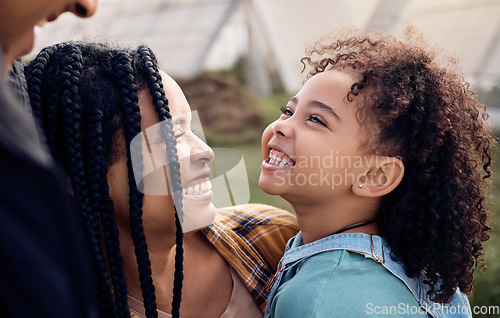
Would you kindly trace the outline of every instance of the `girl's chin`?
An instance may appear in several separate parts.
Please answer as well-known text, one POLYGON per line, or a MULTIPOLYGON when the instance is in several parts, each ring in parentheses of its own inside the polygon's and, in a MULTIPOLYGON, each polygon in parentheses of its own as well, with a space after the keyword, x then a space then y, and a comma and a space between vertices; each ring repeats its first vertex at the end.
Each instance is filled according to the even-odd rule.
POLYGON ((283 189, 282 189, 284 184, 281 183, 277 183, 280 182, 275 178, 269 178, 269 176, 261 175, 259 179, 259 186, 262 191, 269 195, 281 195, 283 189))

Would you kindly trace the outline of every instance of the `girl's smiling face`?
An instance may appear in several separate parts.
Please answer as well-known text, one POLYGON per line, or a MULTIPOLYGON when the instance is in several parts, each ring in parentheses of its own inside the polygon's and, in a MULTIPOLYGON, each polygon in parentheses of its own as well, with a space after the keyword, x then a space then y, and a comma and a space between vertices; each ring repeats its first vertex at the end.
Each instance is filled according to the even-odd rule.
POLYGON ((317 74, 308 80, 297 94, 288 102, 279 119, 269 125, 265 130, 262 137, 262 149, 264 159, 259 184, 263 191, 269 194, 280 195, 290 202, 297 200, 317 200, 323 198, 331 199, 335 194, 341 194, 351 190, 351 186, 360 184, 359 177, 363 171, 365 154, 360 150, 362 136, 356 114, 356 101, 350 103, 346 97, 356 79, 354 73, 340 70, 331 70, 317 74))

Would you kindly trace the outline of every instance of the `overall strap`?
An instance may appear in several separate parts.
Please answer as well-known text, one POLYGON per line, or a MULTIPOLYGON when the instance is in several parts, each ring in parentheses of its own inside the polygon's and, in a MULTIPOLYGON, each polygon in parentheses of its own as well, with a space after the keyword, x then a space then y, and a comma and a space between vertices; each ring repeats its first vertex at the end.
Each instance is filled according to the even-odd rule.
MULTIPOLYGON (((282 260, 282 265, 286 266, 299 260, 313 256, 320 253, 335 250, 347 250, 361 254, 378 262, 384 265, 388 250, 384 251, 381 236, 370 235, 362 233, 344 233, 332 235, 308 244, 292 248, 295 242, 291 241, 289 242, 282 260)), ((293 239, 301 239, 301 236, 298 236, 293 239)))

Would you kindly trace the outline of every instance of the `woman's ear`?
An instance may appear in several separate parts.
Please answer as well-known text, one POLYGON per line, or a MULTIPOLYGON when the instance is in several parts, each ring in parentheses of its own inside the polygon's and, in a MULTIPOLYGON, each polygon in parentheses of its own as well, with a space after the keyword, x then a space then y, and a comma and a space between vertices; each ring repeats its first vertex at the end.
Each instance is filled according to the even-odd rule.
POLYGON ((393 190, 398 186, 402 179, 404 174, 404 164, 399 158, 393 157, 377 157, 376 164, 364 174, 358 177, 358 182, 352 185, 352 190, 355 195, 369 197, 380 197, 391 192, 393 190))

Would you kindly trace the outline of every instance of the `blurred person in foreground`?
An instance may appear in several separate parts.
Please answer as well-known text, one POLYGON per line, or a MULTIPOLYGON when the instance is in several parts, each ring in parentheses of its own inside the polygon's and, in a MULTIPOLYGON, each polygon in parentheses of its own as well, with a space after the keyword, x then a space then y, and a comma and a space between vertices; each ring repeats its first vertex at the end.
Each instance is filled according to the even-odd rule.
POLYGON ((96 317, 95 307, 89 284, 91 275, 86 247, 81 237, 82 230, 67 196, 64 178, 60 169, 55 165, 41 141, 31 115, 22 105, 27 99, 19 100, 19 90, 7 83, 8 74, 12 72, 12 82, 18 85, 26 85, 22 75, 13 65, 20 56, 29 52, 33 47, 35 25, 55 20, 62 12, 70 12, 80 17, 90 17, 96 10, 98 0, 0 0, 0 106, 2 114, 0 118, 0 214, 2 220, 0 227, 0 299, 2 317, 96 317))

